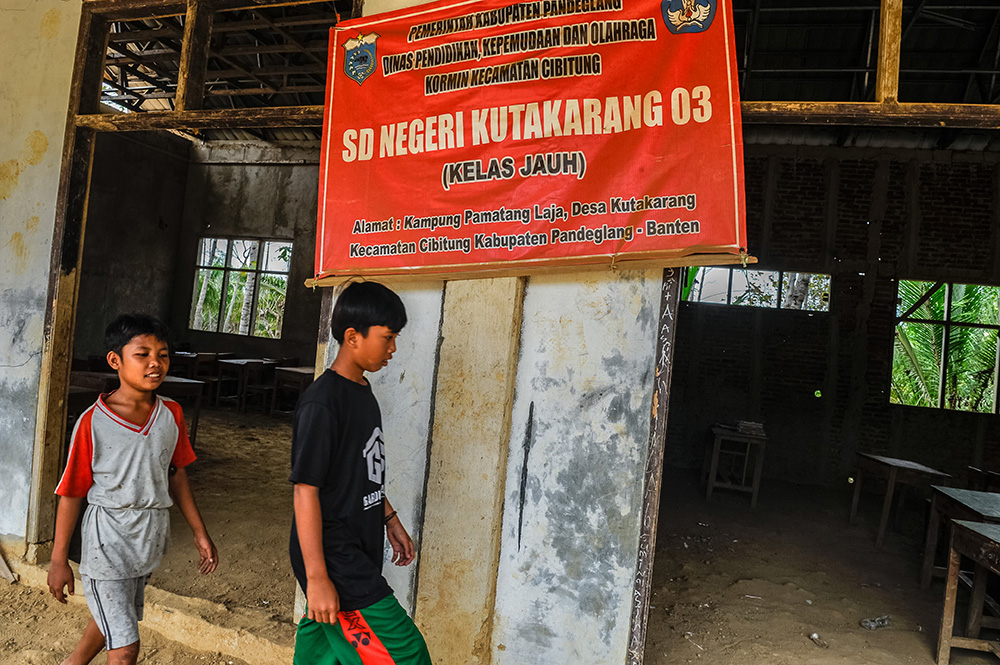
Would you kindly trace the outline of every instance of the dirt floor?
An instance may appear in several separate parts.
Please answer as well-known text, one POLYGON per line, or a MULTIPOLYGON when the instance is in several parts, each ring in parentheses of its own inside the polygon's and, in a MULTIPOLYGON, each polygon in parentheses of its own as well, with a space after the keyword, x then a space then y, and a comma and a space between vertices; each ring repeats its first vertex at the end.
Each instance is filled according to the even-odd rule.
MULTIPOLYGON (((90 616, 85 606, 81 604, 58 605, 47 592, 20 584, 10 584, 0 579, 0 665, 57 665, 72 650, 90 616)), ((156 632, 144 629, 140 623, 141 654, 138 663, 161 665, 245 665, 244 661, 215 653, 199 652, 163 638, 156 632)), ((103 653, 93 661, 93 665, 105 665, 106 657, 103 653)))
MULTIPOLYGON (((881 552, 873 546, 882 497, 865 496, 857 525, 848 525, 851 486, 828 492, 766 480, 756 508, 751 511, 747 494, 716 492, 707 503, 692 474, 668 474, 664 481, 664 507, 661 512, 645 658, 646 665, 670 665, 702 662, 720 665, 934 664, 943 596, 943 581, 937 579, 926 592, 918 587, 925 505, 915 497, 908 503, 900 531, 890 533, 881 552), (859 620, 889 615, 889 627, 866 631, 859 620), (809 638, 818 634, 819 645, 809 638)), ((960 649, 952 650, 951 664, 997 663, 993 656, 960 649)), ((958 624, 964 621, 963 591, 959 593, 958 624)))
MULTIPOLYGON (((756 509, 750 510, 748 496, 720 491, 707 503, 691 472, 666 473, 645 658, 647 665, 670 665, 702 662, 717 665, 933 664, 944 584, 937 580, 928 592, 917 587, 924 513, 919 497, 912 497, 901 531, 890 533, 883 551, 874 549, 874 530, 882 499, 874 494, 864 497, 857 526, 847 525, 851 486, 825 491, 766 480, 756 509), (860 619, 889 615, 890 626, 872 631, 859 627, 860 619), (809 639, 815 633, 823 647, 809 639)), ((190 472, 194 493, 220 553, 220 567, 212 576, 200 577, 195 569, 196 554, 187 525, 175 510, 172 547, 150 584, 174 594, 213 601, 199 606, 199 615, 216 625, 241 629, 285 647, 292 646, 294 583, 287 561, 287 541, 291 512, 291 490, 287 480, 291 428, 289 419, 211 407, 203 412, 196 448, 199 458, 190 472)), ((40 590, 0 582, 0 664, 53 665, 72 645, 88 616, 83 605, 62 607, 40 590)), ((221 655, 192 651, 144 630, 144 662, 188 665, 242 663, 221 655)), ((990 656, 955 649, 951 662, 956 665, 997 662, 990 656)))
POLYGON ((178 510, 172 510, 172 541, 168 553, 150 581, 152 585, 175 594, 211 600, 225 607, 227 612, 205 617, 213 622, 243 628, 279 644, 292 644, 295 627, 292 623, 295 583, 288 561, 288 540, 292 514, 292 489, 287 480, 290 466, 291 422, 289 417, 274 417, 222 408, 203 409, 195 444, 198 459, 190 468, 189 473, 194 494, 207 526, 219 552, 220 565, 212 575, 200 576, 196 567, 198 556, 190 530, 178 510))

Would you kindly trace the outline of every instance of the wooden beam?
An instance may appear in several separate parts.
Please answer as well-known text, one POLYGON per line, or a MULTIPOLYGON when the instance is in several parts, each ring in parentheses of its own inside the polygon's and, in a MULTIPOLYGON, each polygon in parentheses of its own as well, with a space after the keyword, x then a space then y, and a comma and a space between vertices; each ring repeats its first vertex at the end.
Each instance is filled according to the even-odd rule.
POLYGON ((669 399, 675 352, 675 341, 680 304, 682 271, 678 268, 664 269, 662 281, 659 326, 654 361, 655 367, 652 415, 645 472, 639 542, 633 587, 633 599, 630 622, 630 631, 627 661, 628 665, 642 665, 646 643, 646 633, 652 588, 654 557, 656 548, 669 399))
MULTIPOLYGON (((188 6, 184 0, 83 0, 84 8, 108 20, 123 20, 184 15, 188 6)), ((213 4, 218 11, 228 11, 318 4, 329 0, 213 0, 213 4)))
POLYGON ((844 102, 741 102, 742 121, 747 124, 834 125, 894 127, 1000 129, 1000 105, 972 104, 904 103, 844 102))
POLYGON ((188 0, 178 78, 178 84, 175 102, 175 111, 199 110, 203 103, 206 73, 209 55, 209 45, 213 23, 214 11, 211 5, 203 0, 188 0))
POLYGON ((325 85, 319 84, 314 85, 289 86, 277 87, 241 88, 212 89, 208 91, 208 94, 214 96, 227 96, 231 97, 236 96, 261 95, 288 94, 325 92, 325 85))
POLYGON ((131 114, 97 114, 79 115, 76 119, 77 126, 103 132, 124 131, 144 131, 168 129, 182 130, 243 128, 321 127, 323 118, 323 106, 295 106, 267 108, 207 110, 178 112, 150 112, 131 114))
POLYGON ((898 98, 900 59, 900 43, 902 31, 902 12, 903 0, 881 0, 881 9, 877 71, 876 102, 895 102, 898 98))

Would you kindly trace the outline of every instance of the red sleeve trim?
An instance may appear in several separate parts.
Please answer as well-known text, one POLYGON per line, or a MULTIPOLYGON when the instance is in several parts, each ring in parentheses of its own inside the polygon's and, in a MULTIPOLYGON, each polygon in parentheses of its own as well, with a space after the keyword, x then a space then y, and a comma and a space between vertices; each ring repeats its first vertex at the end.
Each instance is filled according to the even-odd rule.
POLYGON ((57 495, 68 497, 86 497, 93 482, 92 469, 93 453, 92 418, 95 407, 91 406, 78 420, 74 428, 66 468, 55 491, 57 495))
POLYGON ((181 406, 176 401, 164 399, 163 403, 169 410, 178 428, 178 437, 173 455, 171 459, 171 465, 179 468, 184 467, 194 462, 197 458, 194 452, 187 432, 186 425, 181 406))

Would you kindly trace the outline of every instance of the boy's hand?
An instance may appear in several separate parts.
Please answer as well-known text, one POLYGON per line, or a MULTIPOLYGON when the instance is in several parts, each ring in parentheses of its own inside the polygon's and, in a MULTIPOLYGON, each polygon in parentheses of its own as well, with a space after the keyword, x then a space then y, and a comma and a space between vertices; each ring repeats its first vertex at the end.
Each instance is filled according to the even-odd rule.
POLYGON ((328 578, 308 579, 307 590, 307 598, 308 618, 316 622, 332 624, 338 622, 339 602, 339 595, 332 581, 328 578))
POLYGON ((200 555, 200 559, 198 567, 201 574, 211 574, 217 567, 219 558, 218 553, 213 541, 207 534, 195 535, 195 543, 200 555))
POLYGON ((413 542, 397 516, 393 516, 386 526, 386 536, 393 550, 392 562, 398 566, 405 566, 409 564, 414 560, 415 552, 413 542))
POLYGON ((50 564, 47 580, 49 590, 53 597, 61 603, 67 604, 66 594, 64 594, 64 586, 68 592, 68 595, 74 595, 74 576, 72 570, 67 562, 58 563, 54 561, 50 564))

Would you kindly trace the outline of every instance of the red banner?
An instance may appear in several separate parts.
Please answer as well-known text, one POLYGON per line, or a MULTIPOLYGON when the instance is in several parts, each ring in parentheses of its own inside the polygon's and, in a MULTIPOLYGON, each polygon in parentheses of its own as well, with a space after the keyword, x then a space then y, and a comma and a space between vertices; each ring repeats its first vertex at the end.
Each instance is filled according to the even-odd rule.
POLYGON ((494 0, 449 0, 346 22, 331 30, 321 168, 316 276, 520 269, 534 265, 611 263, 643 259, 676 260, 694 254, 738 254, 745 246, 742 139, 731 9, 727 0, 535 0, 513 4, 494 0))

